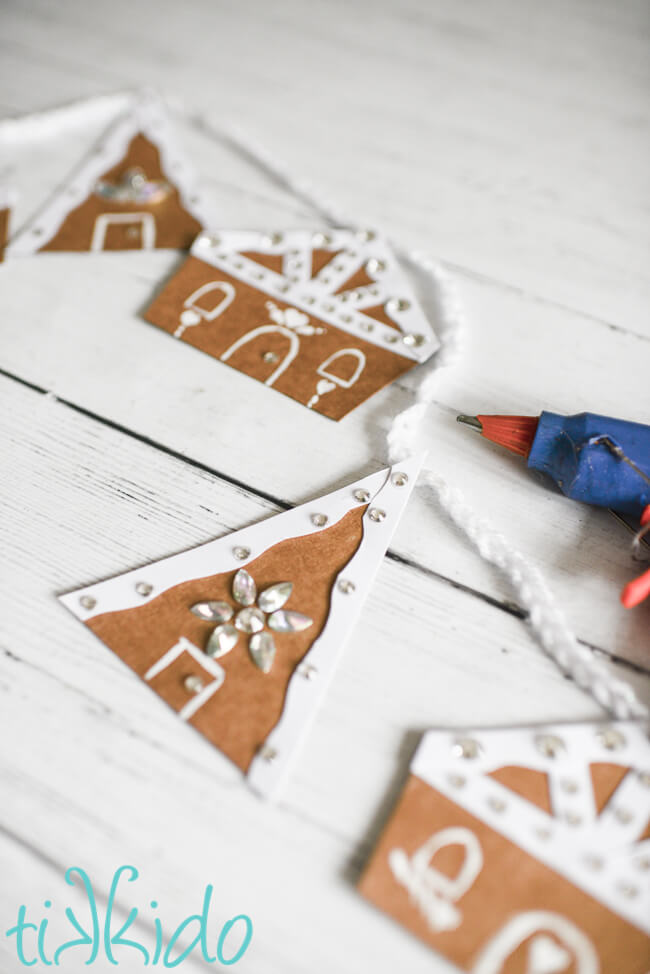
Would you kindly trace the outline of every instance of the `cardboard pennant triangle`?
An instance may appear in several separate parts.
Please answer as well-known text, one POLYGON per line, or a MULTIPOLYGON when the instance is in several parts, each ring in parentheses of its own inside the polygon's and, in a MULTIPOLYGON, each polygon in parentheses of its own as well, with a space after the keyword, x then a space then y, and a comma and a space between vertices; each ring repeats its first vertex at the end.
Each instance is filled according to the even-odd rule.
POLYGON ((67 180, 57 188, 45 205, 10 239, 5 249, 5 258, 49 251, 91 251, 166 248, 188 249, 208 216, 208 209, 189 162, 178 147, 170 117, 162 101, 154 95, 145 93, 130 102, 67 180))
POLYGON ((187 261, 165 286, 146 312, 146 319, 181 340, 329 418, 338 420, 374 393, 432 355, 439 344, 409 280, 387 242, 371 231, 336 230, 320 231, 294 230, 266 234, 256 231, 220 231, 215 235, 202 234, 195 242, 187 261))
POLYGON ((360 892, 463 970, 477 974, 645 974, 650 964, 650 747, 646 724, 626 721, 609 724, 588 723, 466 731, 428 731, 417 750, 406 787, 361 880, 360 892))
POLYGON ((247 773, 250 785, 266 796, 277 788, 328 684, 345 643, 358 616, 418 474, 421 460, 410 459, 396 468, 383 470, 340 490, 212 542, 60 597, 62 602, 179 714, 247 773))

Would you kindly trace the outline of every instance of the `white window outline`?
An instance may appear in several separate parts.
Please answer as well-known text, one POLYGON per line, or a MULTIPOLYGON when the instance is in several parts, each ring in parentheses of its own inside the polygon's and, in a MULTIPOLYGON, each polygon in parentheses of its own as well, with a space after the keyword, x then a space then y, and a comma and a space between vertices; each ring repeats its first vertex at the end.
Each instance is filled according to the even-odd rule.
POLYGON ((114 224, 135 223, 140 223, 142 228, 142 247, 132 249, 152 250, 155 244, 156 227, 153 215, 145 212, 136 212, 134 213, 109 213, 101 214, 96 218, 91 239, 90 250, 95 252, 104 250, 104 245, 108 227, 114 224))
POLYGON ((276 333, 282 334, 289 339, 290 345, 289 350, 280 364, 263 383, 268 386, 272 386, 275 382, 286 370, 298 354, 300 346, 299 340, 295 333, 282 326, 276 325, 263 325, 249 332, 237 339, 219 358, 225 362, 240 348, 261 334, 276 333))
POLYGON ((180 637, 177 643, 154 663, 145 673, 144 680, 149 682, 181 656, 183 652, 187 652, 213 679, 177 713, 184 720, 188 720, 221 687, 225 679, 225 671, 216 661, 209 657, 185 637, 180 637))

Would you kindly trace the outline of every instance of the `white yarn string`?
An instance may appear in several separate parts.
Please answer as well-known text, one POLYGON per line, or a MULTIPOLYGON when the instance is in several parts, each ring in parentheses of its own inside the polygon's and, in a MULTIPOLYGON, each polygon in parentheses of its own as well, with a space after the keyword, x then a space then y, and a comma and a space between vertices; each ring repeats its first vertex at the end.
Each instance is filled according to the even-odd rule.
MULTIPOLYGON (((509 581, 521 606, 526 610, 530 630, 544 651, 581 687, 592 694, 598 703, 619 719, 645 717, 649 713, 628 683, 611 675, 607 667, 590 648, 578 642, 539 569, 525 558, 505 537, 468 505, 459 491, 430 469, 421 471, 419 482, 429 489, 439 505, 473 544, 483 559, 496 566, 509 581)), ((436 325, 441 345, 430 366, 424 368, 414 403, 394 417, 387 435, 389 460, 394 463, 415 452, 418 434, 434 395, 438 369, 454 363, 459 356, 463 333, 464 313, 455 282, 444 268, 421 253, 395 246, 395 250, 419 280, 425 303, 437 308, 436 325)), ((259 166, 296 197, 308 204, 332 224, 340 226, 360 226, 342 213, 339 207, 307 181, 296 177, 264 148, 234 127, 221 132, 226 141, 259 166)))

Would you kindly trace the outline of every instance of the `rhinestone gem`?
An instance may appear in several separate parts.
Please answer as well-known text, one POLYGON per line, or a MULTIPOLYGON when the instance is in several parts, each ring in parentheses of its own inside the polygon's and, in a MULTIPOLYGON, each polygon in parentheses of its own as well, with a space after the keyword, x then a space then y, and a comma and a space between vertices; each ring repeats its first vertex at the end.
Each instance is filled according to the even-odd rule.
POLYGON ((268 351, 263 354, 262 358, 263 358, 264 362, 270 363, 274 363, 278 361, 279 357, 275 352, 268 351))
POLYGON ((362 321, 359 322, 359 327, 366 332, 370 333, 370 332, 374 331, 375 326, 372 322, 362 321))
POLYGON ((615 813, 615 817, 619 823, 624 824, 628 824, 632 821, 634 817, 631 811, 625 808, 621 807, 616 809, 615 813))
POLYGON ((369 229, 365 229, 357 232, 356 236, 360 241, 365 242, 370 242, 376 238, 375 232, 369 229))
POLYGON ((398 342, 398 336, 392 332, 384 335, 385 342, 392 344, 398 342))
POLYGON ((505 811, 506 807, 506 803, 501 799, 492 795, 488 800, 488 804, 490 808, 499 813, 505 811))
POLYGON ((189 693, 196 694, 200 693, 204 687, 203 680, 197 675, 193 674, 185 677, 183 683, 184 687, 189 693))
POLYGON ((356 586, 353 582, 347 579, 340 579, 337 586, 340 591, 345 594, 350 594, 355 591, 356 586))
POLYGON ((259 609, 254 606, 250 606, 239 611, 235 619, 235 627, 246 634, 259 633, 264 627, 265 621, 265 616, 259 609))
POLYGON ((640 784, 646 787, 650 787, 650 772, 639 772, 638 777, 640 784))
POLYGON ((571 826, 577 826, 581 824, 582 820, 581 816, 576 813, 568 812, 565 816, 565 821, 571 826))
POLYGON ((588 855, 584 861, 586 866, 591 870, 598 871, 602 869, 604 864, 602 857, 595 855, 588 855))
POLYGON ((399 298, 391 298, 386 304, 386 310, 390 315, 390 313, 406 311, 411 307, 410 303, 407 299, 399 298))
POLYGON ((251 552, 249 548, 242 546, 236 546, 233 550, 234 556, 239 560, 246 560, 250 556, 251 552))
POLYGON ((341 322, 346 323, 351 323, 353 319, 351 315, 347 314, 344 314, 340 316, 340 318, 341 322))
POLYGON ((565 745, 562 739, 554 735, 547 734, 537 736, 535 740, 536 747, 540 753, 547 757, 554 758, 563 751, 565 750, 565 745))
POLYGON ((277 750, 269 746, 266 746, 261 749, 260 753, 260 757, 268 763, 271 763, 277 758, 278 754, 277 750))
POLYGON ((195 616, 204 621, 222 623, 228 622, 232 617, 233 613, 233 609, 228 603, 221 601, 205 601, 193 605, 190 610, 195 616))
POLYGON ((84 609, 89 610, 93 609, 97 603, 95 598, 89 595, 84 595, 80 597, 80 604, 84 609))
POLYGON ((383 509, 377 508, 371 508, 369 512, 369 517, 372 521, 377 522, 383 521, 386 517, 386 513, 383 509))
POLYGON ((256 585, 251 575, 244 569, 239 569, 235 576, 233 583, 233 595, 237 602, 244 606, 251 606, 255 601, 257 593, 256 585))
POLYGON ((140 238, 140 228, 136 226, 132 226, 127 228, 126 234, 127 238, 132 240, 140 238))
POLYGON ((323 527, 328 521, 328 517, 324 514, 320 513, 316 513, 311 515, 311 520, 313 524, 317 527, 323 527))
POLYGON ((624 896, 629 899, 633 899, 637 896, 639 891, 637 887, 630 883, 622 882, 618 887, 619 892, 624 896))
POLYGON ((233 625, 226 623, 216 627, 209 639, 206 648, 206 654, 212 658, 219 658, 225 655, 232 650, 238 641, 239 635, 237 631, 233 625))
POLYGON ((265 272, 261 271, 260 271, 253 274, 253 277, 258 280, 264 280, 265 276, 266 276, 265 272))
POLYGON ((573 794, 577 793, 578 789, 578 785, 574 780, 566 779, 561 782, 561 787, 564 792, 568 794, 573 794))
POLYGON ((544 827, 540 827, 535 830, 535 834, 540 840, 545 841, 549 840, 552 834, 550 829, 544 827))
POLYGON ((219 236, 215 234, 214 235, 206 234, 201 236, 201 243, 207 246, 216 247, 222 242, 219 236))
POLYGON ((456 757, 467 759, 475 759, 480 755, 482 748, 479 742, 472 738, 459 738, 454 743, 452 747, 452 754, 456 757))
POLYGON ((635 865, 639 870, 646 871, 650 870, 650 858, 645 858, 645 857, 636 861, 635 865))
POLYGON ((293 586, 291 582, 280 582, 266 589, 259 595, 258 602, 259 608, 263 611, 269 613, 281 608, 287 601, 292 593, 293 586))
POLYGON ((267 632, 259 632, 251 636, 249 643, 249 651, 255 665, 265 673, 270 672, 273 664, 276 652, 275 644, 272 636, 267 632))
POLYGON ((423 345, 426 341, 425 337, 421 334, 417 333, 408 333, 403 336, 402 340, 405 345, 415 347, 419 347, 423 345))
POLYGON ((370 494, 368 490, 361 488, 354 490, 353 495, 356 500, 362 503, 367 503, 370 499, 370 494))
POLYGON ((368 260, 366 264, 366 269, 369 274, 377 274, 383 272, 386 268, 385 262, 377 258, 373 257, 368 260))
POLYGON ((327 312, 332 312, 336 310, 334 305, 330 303, 324 303, 322 306, 324 311, 327 312))
POLYGON ((315 246, 324 247, 329 245, 333 242, 331 236, 323 232, 319 232, 314 234, 312 238, 312 242, 315 246))
POLYGON ((612 727, 607 727, 600 730, 597 734, 597 738, 600 744, 605 748, 609 750, 619 750, 625 746, 626 740, 623 734, 618 730, 612 727))
POLYGON ((153 586, 146 582, 141 581, 135 585, 135 589, 138 594, 144 597, 149 596, 153 590, 153 586))
POLYGON ((299 612, 289 610, 279 609, 271 614, 268 619, 268 627, 277 632, 297 632, 302 631, 310 627, 314 621, 311 618, 299 612))
POLYGON ((279 244, 283 241, 283 234, 278 232, 274 232, 264 236, 264 243, 269 246, 275 246, 279 244))
POLYGON ((409 479, 407 474, 400 471, 394 472, 391 478, 391 482, 396 486, 400 487, 406 485, 409 479))
POLYGON ((318 672, 317 668, 312 664, 306 663, 302 663, 298 668, 299 674, 305 679, 310 680, 314 679, 318 672))
POLYGON ((463 787, 466 783, 466 779, 463 775, 452 774, 448 776, 449 783, 454 787, 457 788, 463 787))

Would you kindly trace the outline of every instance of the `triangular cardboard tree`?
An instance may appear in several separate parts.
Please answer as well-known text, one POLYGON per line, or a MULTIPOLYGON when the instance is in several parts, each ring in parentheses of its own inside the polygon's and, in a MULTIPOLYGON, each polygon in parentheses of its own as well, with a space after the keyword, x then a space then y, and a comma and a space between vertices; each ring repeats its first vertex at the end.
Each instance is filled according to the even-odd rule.
POLYGON ((325 689, 377 571, 418 474, 421 461, 411 459, 395 468, 383 470, 340 490, 212 542, 61 597, 61 601, 180 715, 210 740, 247 774, 250 783, 260 794, 269 794, 277 787, 325 689))
POLYGON ((5 257, 23 256, 45 251, 87 251, 177 248, 187 249, 210 215, 189 163, 177 146, 170 118, 162 101, 152 94, 146 93, 131 100, 126 111, 121 113, 79 166, 40 209, 9 241, 5 249, 5 257))
POLYGON ((182 340, 330 418, 338 420, 372 394, 429 357, 438 347, 437 339, 405 273, 386 241, 373 232, 338 229, 323 231, 298 230, 269 233, 254 231, 222 231, 197 237, 190 256, 146 311, 146 319, 182 340))
POLYGON ((645 724, 625 721, 608 724, 585 723, 458 732, 431 730, 425 735, 413 760, 407 785, 359 885, 361 893, 466 972, 482 974, 646 974, 650 959, 650 747, 645 724))

